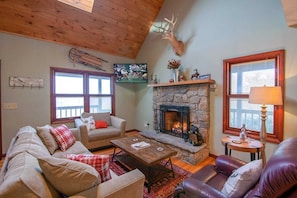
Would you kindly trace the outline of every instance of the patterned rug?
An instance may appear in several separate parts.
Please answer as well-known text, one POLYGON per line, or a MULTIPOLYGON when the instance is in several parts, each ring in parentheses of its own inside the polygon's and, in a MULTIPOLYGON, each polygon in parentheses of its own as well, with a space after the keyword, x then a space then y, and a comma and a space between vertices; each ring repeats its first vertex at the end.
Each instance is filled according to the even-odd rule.
MULTIPOLYGON (((183 180, 191 175, 191 173, 173 164, 173 166, 175 177, 173 177, 171 173, 169 176, 162 179, 152 185, 150 193, 148 193, 148 190, 145 183, 144 190, 144 198, 172 198, 175 187, 183 181, 183 180)), ((110 167, 110 169, 118 175, 121 175, 127 172, 126 168, 122 167, 118 162, 111 162, 110 167)))

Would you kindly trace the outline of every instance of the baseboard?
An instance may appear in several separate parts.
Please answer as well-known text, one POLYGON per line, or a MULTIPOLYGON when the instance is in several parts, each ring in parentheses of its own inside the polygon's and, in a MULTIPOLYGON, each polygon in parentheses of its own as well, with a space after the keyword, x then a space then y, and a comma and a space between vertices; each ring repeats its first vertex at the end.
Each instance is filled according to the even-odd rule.
POLYGON ((212 154, 208 154, 210 155, 208 156, 216 159, 217 157, 217 155, 212 154))
POLYGON ((127 133, 132 132, 140 132, 140 130, 136 129, 132 129, 124 131, 127 133))

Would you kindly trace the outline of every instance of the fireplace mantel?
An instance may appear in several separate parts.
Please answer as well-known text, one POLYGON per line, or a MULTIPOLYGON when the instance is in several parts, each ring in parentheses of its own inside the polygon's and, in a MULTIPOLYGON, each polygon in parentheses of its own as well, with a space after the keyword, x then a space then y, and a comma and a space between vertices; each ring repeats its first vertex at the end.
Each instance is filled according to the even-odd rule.
POLYGON ((209 79, 204 79, 202 80, 193 80, 181 81, 172 83, 168 83, 152 84, 148 84, 148 87, 157 87, 174 86, 182 85, 199 84, 215 84, 215 80, 209 79))

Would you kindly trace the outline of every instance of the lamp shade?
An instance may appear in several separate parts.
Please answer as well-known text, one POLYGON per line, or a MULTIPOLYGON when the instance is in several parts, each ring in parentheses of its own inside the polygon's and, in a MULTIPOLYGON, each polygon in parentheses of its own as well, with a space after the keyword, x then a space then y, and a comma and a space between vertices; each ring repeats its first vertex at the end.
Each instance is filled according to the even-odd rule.
POLYGON ((249 97, 249 103, 255 104, 272 105, 282 105, 283 103, 282 97, 281 88, 280 86, 273 86, 275 87, 269 86, 265 86, 261 87, 251 87, 249 97))

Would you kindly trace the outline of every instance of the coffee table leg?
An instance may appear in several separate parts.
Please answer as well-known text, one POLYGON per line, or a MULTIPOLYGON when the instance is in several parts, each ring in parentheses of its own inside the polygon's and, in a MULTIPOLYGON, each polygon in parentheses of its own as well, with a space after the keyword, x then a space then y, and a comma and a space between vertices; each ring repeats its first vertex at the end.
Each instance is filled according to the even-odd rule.
POLYGON ((114 159, 116 151, 116 147, 114 147, 114 149, 112 157, 112 162, 114 159))
POLYGON ((171 158, 169 158, 169 161, 171 168, 173 176, 174 178, 175 176, 172 163, 171 158))
POLYGON ((147 183, 148 193, 150 193, 151 181, 151 169, 152 168, 148 167, 148 179, 147 177, 148 182, 147 183))

